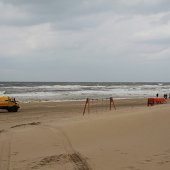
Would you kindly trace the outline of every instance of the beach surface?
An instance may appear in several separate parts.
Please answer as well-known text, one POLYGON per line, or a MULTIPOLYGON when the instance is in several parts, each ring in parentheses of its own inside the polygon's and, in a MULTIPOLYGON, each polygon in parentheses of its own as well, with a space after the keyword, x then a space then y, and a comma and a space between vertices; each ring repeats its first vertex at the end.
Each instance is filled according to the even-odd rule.
POLYGON ((90 114, 87 110, 83 117, 83 112, 85 101, 63 102, 42 102, 20 103, 21 109, 16 113, 10 113, 0 109, 0 170, 170 170, 170 102, 153 106, 147 107, 147 99, 127 99, 125 100, 115 100, 116 110, 113 107, 110 112, 108 103, 104 101, 98 105, 98 101, 91 103, 90 114))

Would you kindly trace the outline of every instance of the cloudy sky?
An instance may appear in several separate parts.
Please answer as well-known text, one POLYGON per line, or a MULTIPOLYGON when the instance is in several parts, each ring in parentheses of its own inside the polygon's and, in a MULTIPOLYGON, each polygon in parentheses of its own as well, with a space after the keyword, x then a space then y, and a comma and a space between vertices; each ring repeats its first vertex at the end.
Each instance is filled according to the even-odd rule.
POLYGON ((135 81, 170 81, 169 71, 170 72, 170 0, 0 0, 0 81, 135 81))

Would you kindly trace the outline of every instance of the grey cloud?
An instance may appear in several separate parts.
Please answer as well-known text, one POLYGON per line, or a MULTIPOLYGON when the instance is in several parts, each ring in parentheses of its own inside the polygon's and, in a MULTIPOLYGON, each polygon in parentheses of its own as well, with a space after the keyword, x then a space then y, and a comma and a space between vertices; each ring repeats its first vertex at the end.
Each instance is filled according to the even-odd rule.
MULTIPOLYGON (((107 0, 92 0, 94 1, 86 0, 70 0, 72 1, 64 0, 29 0, 3 0, 1 1, 5 4, 10 4, 14 6, 16 6, 27 13, 28 13, 29 17, 19 23, 22 24, 26 24, 30 23, 31 24, 47 22, 62 23, 66 22, 73 21, 73 25, 75 21, 73 20, 78 18, 77 17, 85 16, 102 13, 111 13, 112 15, 116 14, 123 15, 128 15, 141 14, 143 15, 168 11, 170 10, 170 2, 167 0, 144 1, 140 0, 131 0, 127 1, 123 0, 113 0, 115 1, 107 0)), ((15 24, 14 21, 13 24, 15 24)))
MULTIPOLYGON (((169 20, 170 2, 166 0, 75 0, 1 0, 0 5, 2 5, 1 14, 5 17, 0 17, 0 59, 3 66, 0 70, 0 77, 5 80, 7 77, 10 81, 15 79, 15 75, 19 75, 19 80, 48 81, 121 81, 139 81, 141 76, 143 80, 148 80, 152 75, 148 75, 149 69, 154 70, 161 62, 161 66, 168 63, 163 62, 161 58, 165 59, 167 55, 170 56, 169 44, 170 30, 169 20)), ((164 70, 161 69, 163 75, 164 70)), ((159 74, 154 77, 159 77, 159 74)))
POLYGON ((140 13, 146 12, 150 13, 157 12, 165 11, 170 9, 170 4, 169 0, 149 0, 151 1, 145 0, 127 0, 129 1, 123 0, 113 0, 115 1, 109 0, 92 0, 94 1, 88 0, 70 0, 72 1, 64 0, 35 0, 6 0, 2 0, 2 2, 20 6, 31 11, 43 14, 57 14, 68 15, 72 13, 73 14, 82 14, 95 13, 98 11, 100 12, 105 11, 112 10, 116 12, 123 12, 121 13, 127 12, 131 12, 140 13))
POLYGON ((170 13, 168 11, 166 14, 165 12, 165 16, 164 14, 160 19, 158 24, 169 24, 170 22, 170 13))

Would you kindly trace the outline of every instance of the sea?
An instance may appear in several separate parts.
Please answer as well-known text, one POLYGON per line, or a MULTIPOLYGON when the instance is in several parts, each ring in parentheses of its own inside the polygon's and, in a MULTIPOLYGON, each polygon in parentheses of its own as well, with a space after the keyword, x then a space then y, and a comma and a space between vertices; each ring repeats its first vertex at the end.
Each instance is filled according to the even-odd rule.
POLYGON ((40 101, 51 101, 56 102, 67 101, 86 100, 86 98, 97 99, 103 99, 111 97, 115 99, 123 99, 142 98, 155 97, 158 92, 160 98, 165 94, 170 94, 170 82, 0 82, 0 96, 8 96, 15 97, 19 101, 23 102, 40 101))

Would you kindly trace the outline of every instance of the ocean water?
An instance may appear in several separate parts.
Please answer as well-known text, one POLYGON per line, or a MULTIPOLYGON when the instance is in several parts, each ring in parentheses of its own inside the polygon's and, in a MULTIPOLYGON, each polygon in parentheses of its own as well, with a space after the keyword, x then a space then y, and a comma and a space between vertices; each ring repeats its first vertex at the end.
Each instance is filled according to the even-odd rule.
POLYGON ((5 95, 9 96, 14 97, 18 100, 23 102, 36 101, 66 101, 81 100, 85 100, 86 98, 101 99, 107 98, 111 97, 119 99, 132 98, 142 98, 155 97, 157 92, 162 98, 164 93, 170 94, 170 82, 163 83, 157 82, 150 83, 140 82, 134 83, 136 82, 0 82, 0 96, 5 95))

